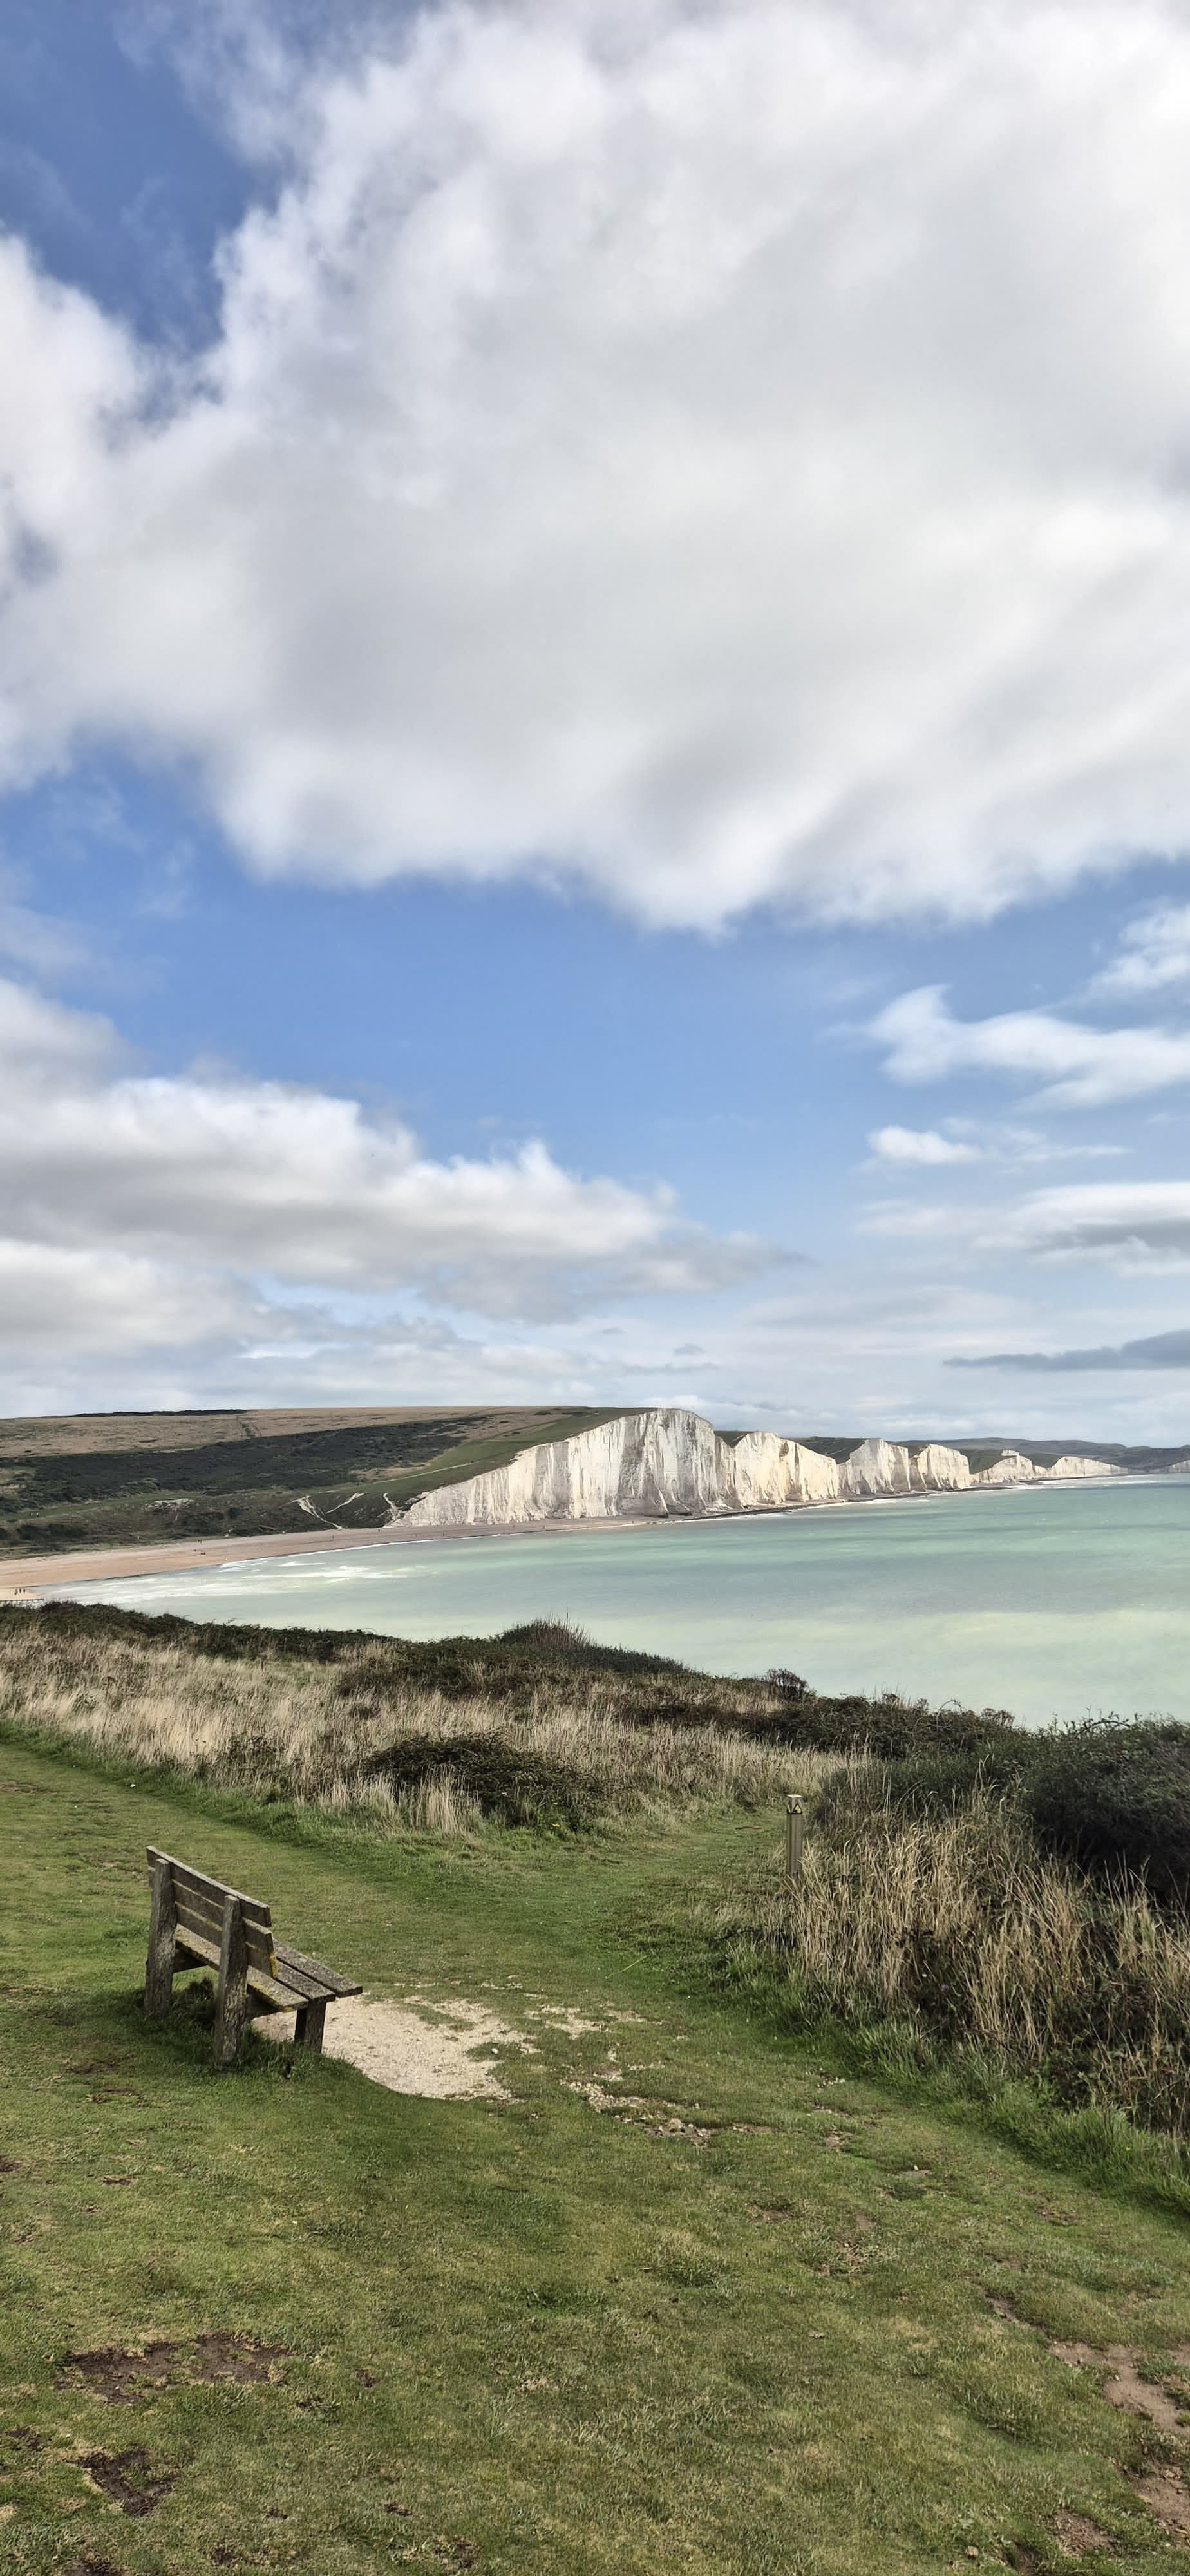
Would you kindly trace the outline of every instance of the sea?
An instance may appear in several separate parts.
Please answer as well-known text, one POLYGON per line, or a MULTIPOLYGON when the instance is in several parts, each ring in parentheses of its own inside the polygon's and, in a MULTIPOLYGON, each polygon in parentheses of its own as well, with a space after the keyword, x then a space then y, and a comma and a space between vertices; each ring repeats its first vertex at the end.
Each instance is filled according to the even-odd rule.
POLYGON ((934 1702, 1007 1708, 1030 1726, 1111 1713, 1190 1715, 1190 1477, 1157 1475, 862 1503, 767 1515, 542 1534, 434 1536, 312 1555, 212 1564, 188 1571, 70 1586, 67 1596, 204 1620, 364 1630, 416 1639, 491 1634, 536 1616, 565 1614, 600 1642, 656 1652, 722 1675, 793 1669, 821 1691, 896 1692, 934 1702))

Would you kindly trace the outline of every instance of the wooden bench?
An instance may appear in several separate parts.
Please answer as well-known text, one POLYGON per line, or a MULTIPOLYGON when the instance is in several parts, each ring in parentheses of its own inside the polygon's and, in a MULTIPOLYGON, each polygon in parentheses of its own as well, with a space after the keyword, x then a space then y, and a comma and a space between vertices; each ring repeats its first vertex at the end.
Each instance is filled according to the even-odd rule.
POLYGON ((269 1907, 149 1846, 147 1854, 151 1887, 151 1914, 144 2003, 146 2017, 156 2017, 169 2010, 174 1973, 202 1964, 218 1969, 218 2007, 214 2045, 216 2067, 231 2065, 239 2053, 251 1994, 267 2010, 296 2011, 295 2043, 321 2053, 327 2002, 364 1991, 318 1960, 274 1939, 269 1907))

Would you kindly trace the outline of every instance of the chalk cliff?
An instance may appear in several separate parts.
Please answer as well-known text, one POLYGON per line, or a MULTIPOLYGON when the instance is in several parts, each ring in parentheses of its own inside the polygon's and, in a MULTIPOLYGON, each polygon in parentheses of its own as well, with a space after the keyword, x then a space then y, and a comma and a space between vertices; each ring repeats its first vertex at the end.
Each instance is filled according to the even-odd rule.
POLYGON ((911 1490, 911 1468, 908 1448, 879 1439, 870 1439, 861 1444, 847 1459, 841 1472, 841 1489, 844 1499, 881 1495, 908 1494, 911 1490))
POLYGON ((432 1526, 503 1525, 549 1520, 689 1516, 832 1501, 839 1496, 839 1472, 833 1459, 768 1433, 746 1433, 735 1446, 721 1438, 705 1420, 685 1410, 654 1410, 621 1416, 573 1438, 528 1449, 507 1466, 423 1496, 403 1516, 411 1524, 432 1526))
POLYGON ((988 1468, 979 1471, 972 1477, 972 1484, 979 1486, 997 1486, 1044 1480, 1046 1471, 1038 1468, 1020 1453, 1010 1451, 1005 1453, 988 1468))
POLYGON ((840 1470, 833 1459, 798 1442, 780 1439, 770 1433, 754 1432, 743 1435, 732 1451, 732 1475, 735 1507, 742 1509, 833 1502, 840 1498, 840 1470))
POLYGON ((941 1444, 928 1444, 912 1456, 910 1463, 911 1484, 914 1490, 966 1490, 972 1481, 969 1463, 963 1452, 941 1444))
POLYGON ((1103 1461, 1075 1454, 1061 1456, 1048 1468, 1035 1464, 1018 1452, 1006 1452, 1000 1459, 970 1479, 976 1485, 1003 1485, 1037 1481, 1073 1479, 1127 1473, 1123 1469, 1103 1461))
MULTIPOLYGON (((701 1417, 684 1409, 653 1409, 616 1417, 575 1437, 526 1449, 506 1466, 429 1493, 414 1501, 402 1516, 407 1523, 426 1527, 505 1526, 549 1521, 710 1515, 831 1503, 835 1501, 1043 1480, 1048 1472, 1012 1451, 974 1478, 962 1451, 931 1443, 912 1456, 907 1447, 878 1439, 864 1441, 840 1468, 833 1459, 796 1441, 751 1431, 732 1444, 701 1417)), ((1106 1472, 1101 1462, 1071 1456, 1057 1462, 1050 1475, 1075 1477, 1106 1472)))

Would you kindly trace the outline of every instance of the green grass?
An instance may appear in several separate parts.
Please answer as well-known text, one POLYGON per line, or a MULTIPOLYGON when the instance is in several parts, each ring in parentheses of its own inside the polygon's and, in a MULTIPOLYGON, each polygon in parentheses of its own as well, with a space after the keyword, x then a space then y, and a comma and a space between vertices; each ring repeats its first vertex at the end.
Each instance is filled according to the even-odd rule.
POLYGON ((708 1991, 680 1931, 692 1891, 752 1862, 778 1820, 738 1815, 562 1847, 514 1833, 481 1848, 369 1842, 324 1823, 301 1844, 226 1817, 199 1791, 154 1792, 9 1740, 0 1749, 0 1865, 8 1901, 0 2068, 3 2243, 2 2535, 14 2570, 192 2576, 217 2565, 356 2572, 401 2564, 626 2575, 679 2568, 710 2576, 912 2576, 935 2566, 1077 2568, 1054 2532, 1063 2510, 1092 2516, 1112 2542, 1084 2565, 1139 2576, 1183 2562, 1128 2481, 1163 2444, 1048 2350, 1051 2338, 1132 2345, 1171 2386, 1190 2311, 1190 2240, 1174 2217, 1046 2171, 978 2126, 846 2067, 708 1991), (169 2024, 146 2028, 140 2015, 146 1841, 161 1843, 271 1899, 281 1930, 385 1992, 488 2000, 514 2023, 548 2000, 601 2024, 504 2061, 511 2103, 449 2103, 394 2097, 330 2061, 294 2065, 258 2045, 236 2075, 214 2078, 200 2014, 180 2002, 169 2024), (114 2405, 63 2366, 68 2352, 226 2331, 286 2349, 261 2384, 170 2385, 114 2405), (130 2519, 92 2489, 83 2459, 132 2452, 172 2484, 150 2515, 130 2519), (614 2047, 644 2112, 601 2116, 570 2086, 595 2077, 614 2047))
MULTIPOLYGON (((37 1445, 35 1425, 27 1451, 13 1445, 11 1422, 0 1458, 0 1555, 211 1536, 245 1536, 317 1528, 320 1519, 348 1529, 380 1527, 419 1493, 505 1465, 528 1445, 572 1436, 610 1418, 607 1409, 483 1408, 474 1412, 303 1428, 301 1415, 278 1414, 285 1429, 258 1430, 268 1414, 244 1417, 244 1437, 196 1442, 189 1436, 170 1449, 168 1419, 154 1418, 152 1440, 137 1448, 121 1436, 106 1450, 91 1419, 75 1450, 37 1445)), ((190 1433, 193 1418, 182 1415, 178 1423, 190 1433)))

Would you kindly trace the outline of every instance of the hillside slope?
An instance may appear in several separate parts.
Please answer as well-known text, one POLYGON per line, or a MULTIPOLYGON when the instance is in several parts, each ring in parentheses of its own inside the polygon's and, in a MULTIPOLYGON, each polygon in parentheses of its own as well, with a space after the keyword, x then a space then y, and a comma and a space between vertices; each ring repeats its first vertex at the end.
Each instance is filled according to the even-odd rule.
POLYGON ((606 1421, 608 1413, 593 1408, 479 1407, 458 1410, 416 1408, 86 1416, 0 1421, 0 1557, 109 1545, 150 1544, 164 1539, 246 1536, 333 1526, 355 1529, 383 1526, 414 1496, 447 1481, 501 1467, 531 1443, 563 1438, 606 1421))

